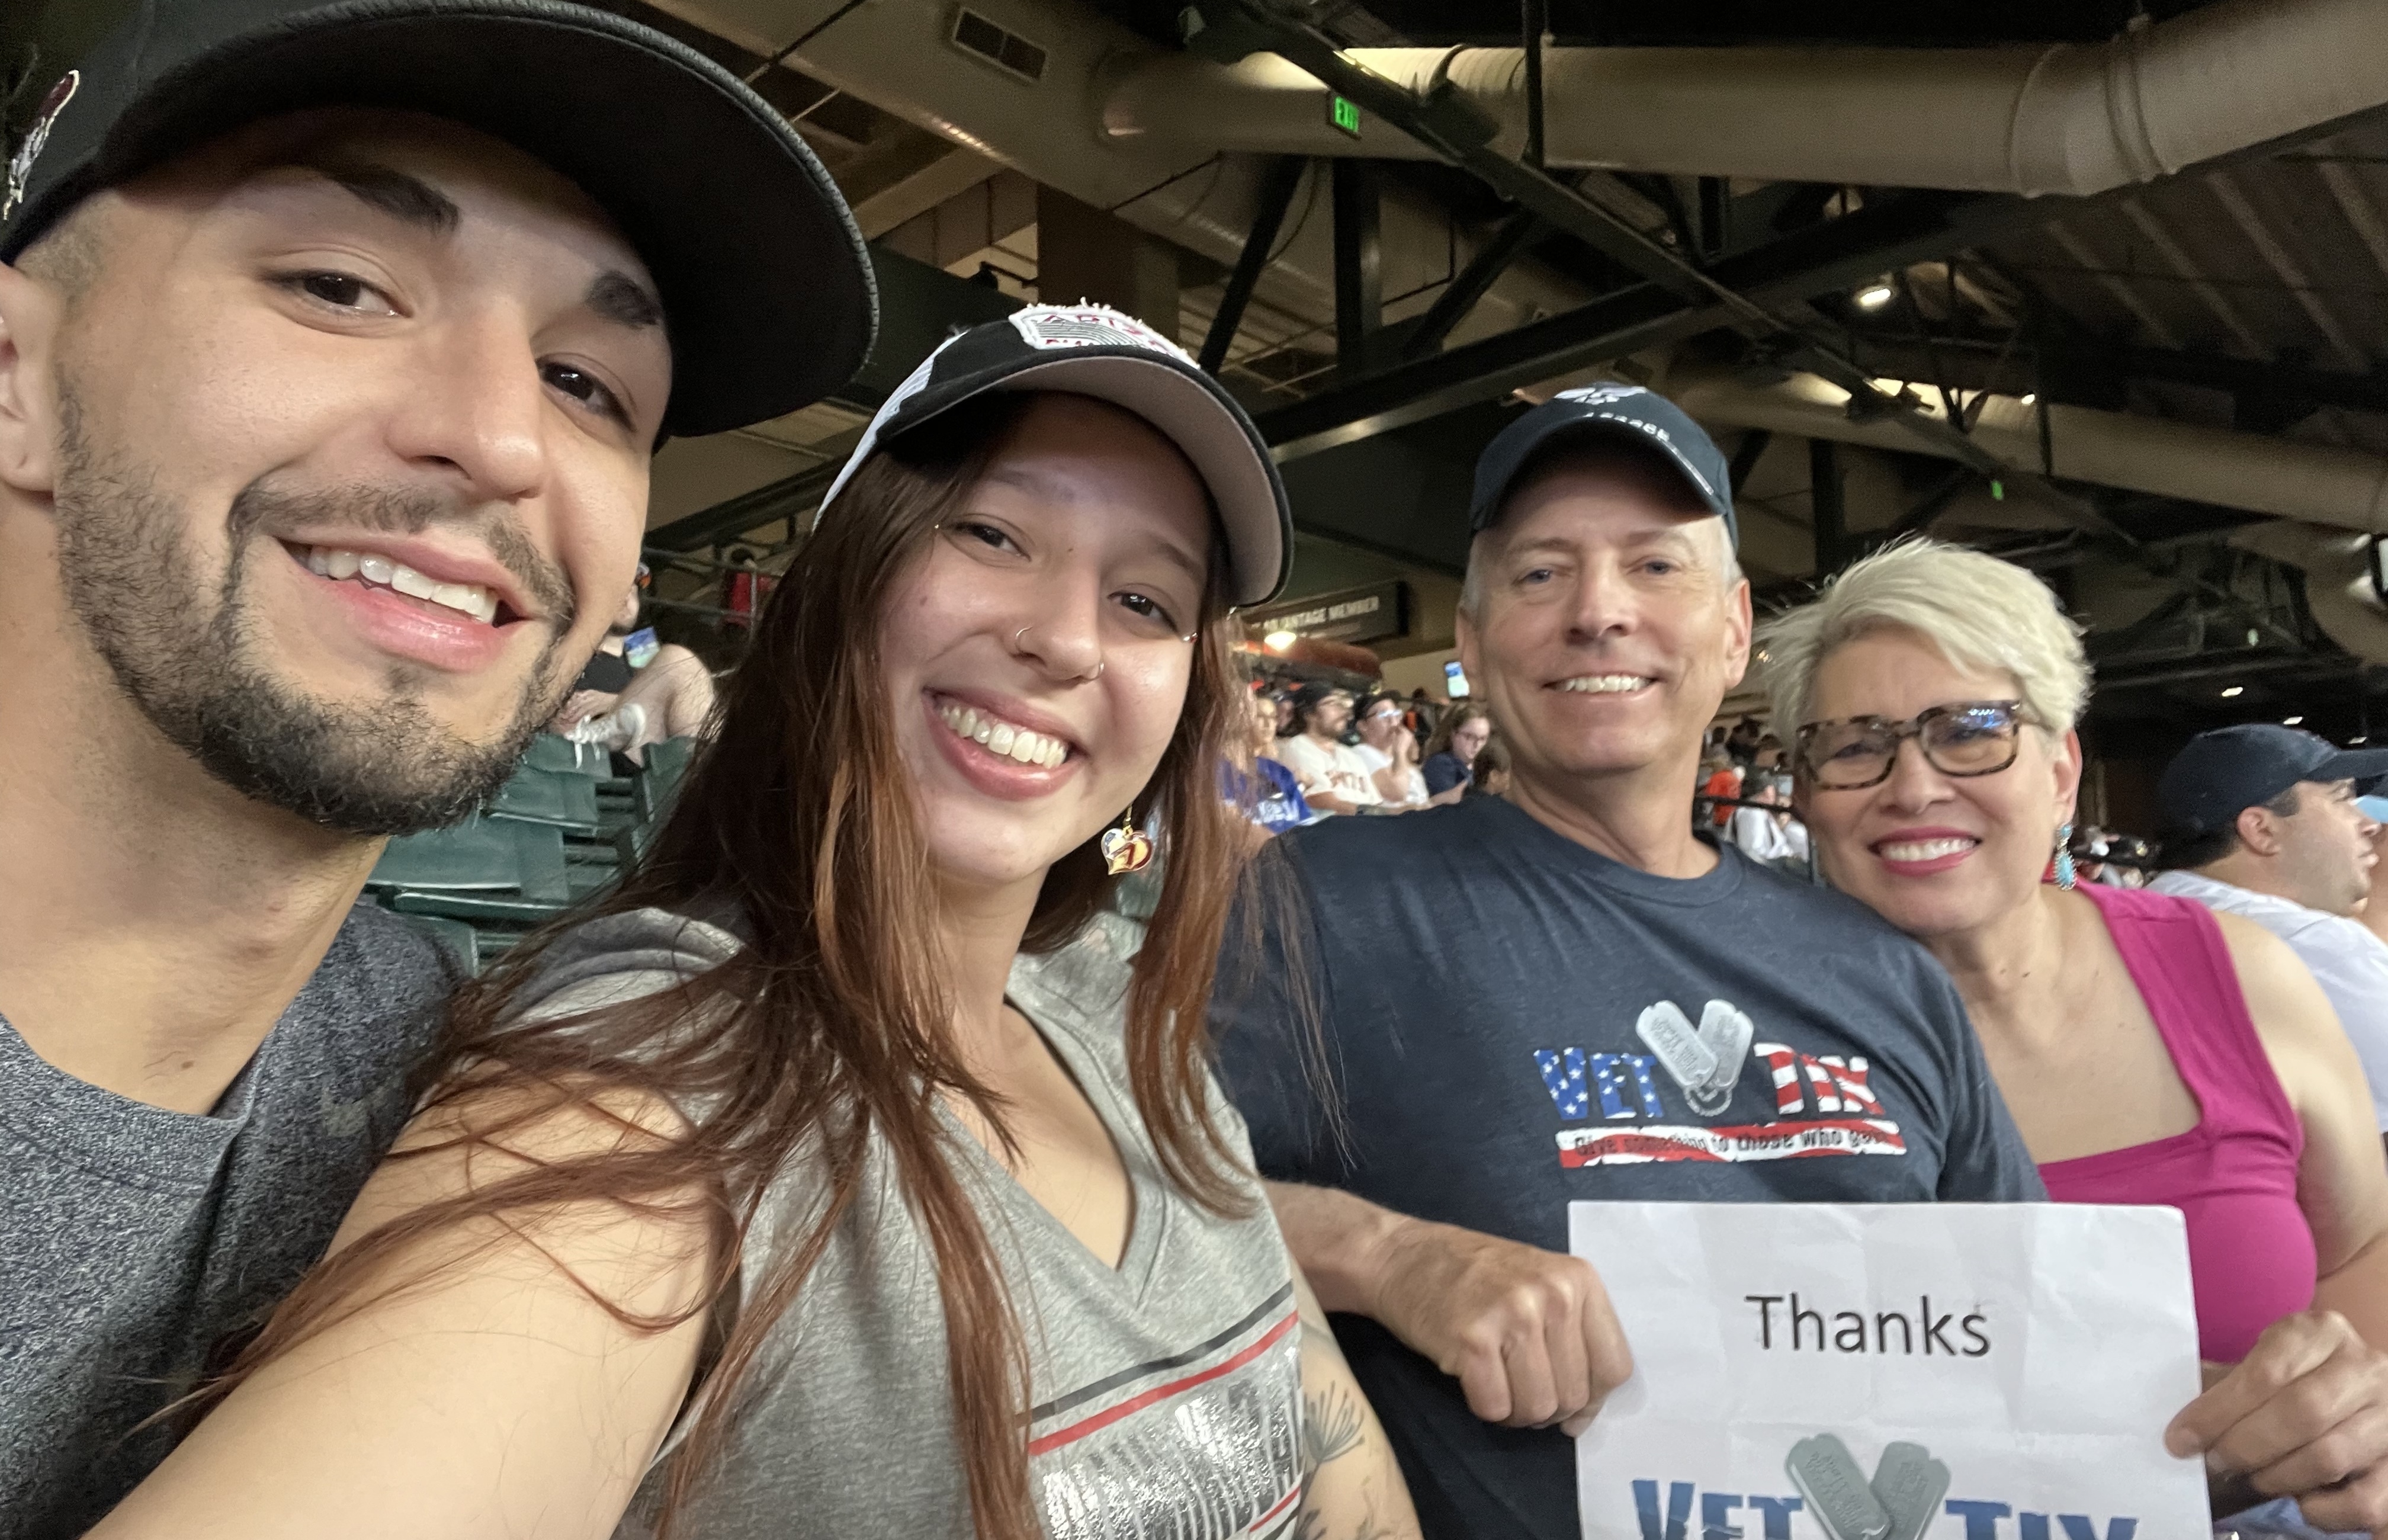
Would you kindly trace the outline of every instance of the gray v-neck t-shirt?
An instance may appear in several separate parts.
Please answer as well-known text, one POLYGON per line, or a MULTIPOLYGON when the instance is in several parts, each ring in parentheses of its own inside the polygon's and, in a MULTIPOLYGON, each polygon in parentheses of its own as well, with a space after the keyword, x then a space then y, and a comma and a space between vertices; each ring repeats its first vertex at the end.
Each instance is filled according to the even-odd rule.
MULTIPOLYGON (((1124 1047, 1126 928, 1099 924, 1061 953, 1015 961, 1008 996, 1073 1073, 1123 1154, 1136 1196, 1133 1226, 1119 1266, 1106 1266, 953 1121, 948 1142, 994 1244, 1031 1351, 1031 1477, 1053 1540, 1123 1540, 1159 1534, 1195 1539, 1291 1535, 1301 1490, 1298 1331, 1289 1258, 1255 1179, 1239 1183, 1252 1206, 1245 1217, 1213 1215, 1169 1184, 1130 1093, 1124 1047)), ((884 1139, 872 1136, 861 1194, 746 1380, 724 1460, 701 1483, 685 1532, 718 1540, 801 1536, 901 1540, 972 1534, 963 1466, 953 1436, 944 1320, 933 1249, 901 1196, 884 1139)), ((523 1009, 554 1016, 651 993, 725 961, 741 944, 727 929, 653 910, 605 918, 575 931, 555 947, 523 1009)), ((774 1180, 747 1246, 745 1279, 761 1277, 781 1240, 798 1236, 822 1196, 819 1171, 800 1162, 774 1180)), ((651 1476, 616 1536, 643 1536, 662 1482, 651 1476)), ((1241 1160, 1250 1161, 1241 1122, 1213 1090, 1213 1104, 1241 1160)))

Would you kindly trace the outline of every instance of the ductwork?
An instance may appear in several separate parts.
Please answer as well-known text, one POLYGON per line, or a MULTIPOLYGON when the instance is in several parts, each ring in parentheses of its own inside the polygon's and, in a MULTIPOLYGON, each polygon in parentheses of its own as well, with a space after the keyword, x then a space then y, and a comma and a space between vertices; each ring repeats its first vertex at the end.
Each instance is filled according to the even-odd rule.
MULTIPOLYGON (((1188 249, 1232 265, 1250 230, 1264 166, 1259 159, 1156 142, 1107 142, 1094 126, 1104 81, 1162 56, 1137 35, 1073 0, 968 0, 968 10, 1042 51, 1035 77, 997 67, 954 43, 955 7, 919 0, 888 0, 854 8, 817 0, 793 7, 747 0, 664 0, 675 14, 763 56, 779 53, 786 39, 828 22, 790 61, 819 80, 1188 249)), ((1389 186, 1380 212, 1381 284, 1388 321, 1421 312, 1433 301, 1435 286, 1472 255, 1473 238, 1430 202, 1389 186)), ((1263 302, 1322 325, 1333 318, 1332 223, 1324 183, 1313 177, 1299 192, 1258 293, 1263 302)), ((1466 341, 1580 304, 1589 296, 1540 264, 1520 261, 1506 273, 1452 340, 1466 341)))
MULTIPOLYGON (((2065 405, 2047 407, 2050 458, 2055 477, 2366 532, 2388 529, 2388 457, 2356 449, 2303 443, 2160 419, 2065 405)), ((1773 431, 1911 452, 1943 452, 1940 447, 1890 419, 1853 422, 1847 414, 1848 392, 1813 375, 1797 375, 1778 385, 1749 385, 1725 370, 1671 372, 1663 388, 1685 411, 1703 423, 1773 431)), ((2042 467, 2039 408, 2010 396, 1985 401, 1971 431, 1974 442, 2018 470, 2042 467)), ((1937 399, 1926 399, 1924 415, 1943 416, 1937 399)), ((1899 382, 1882 381, 1884 389, 1897 391, 1899 382)))
POLYGON ((2305 575, 2306 605, 2318 625, 2338 644, 2369 664, 2388 663, 2388 618, 2369 578, 2367 537, 2283 519, 2234 533, 2230 543, 2301 569, 2305 575))
MULTIPOLYGON (((2160 24, 2135 27, 2102 45, 1965 49, 1797 48, 1554 48, 1544 52, 1546 163, 1558 166, 1830 184, 1968 189, 2029 195, 2097 195, 2388 103, 2388 5, 2377 0, 2224 0, 2160 24)), ((1272 55, 1254 55, 1231 69, 1181 54, 1121 67, 1102 102, 1102 130, 1117 144, 1421 159, 1430 152, 1388 123, 1364 121, 1356 138, 1329 122, 1326 91, 1313 77, 1272 55)), ((1522 147, 1525 118, 1520 49, 1353 49, 1350 57, 1397 83, 1421 90, 1442 77, 1503 125, 1500 146, 1513 155, 1522 147)))

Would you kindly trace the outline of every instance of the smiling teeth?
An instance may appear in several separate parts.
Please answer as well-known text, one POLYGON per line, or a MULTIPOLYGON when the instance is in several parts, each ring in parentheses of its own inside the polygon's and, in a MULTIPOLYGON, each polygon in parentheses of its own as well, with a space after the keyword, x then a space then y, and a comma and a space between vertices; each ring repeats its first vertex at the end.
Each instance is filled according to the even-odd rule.
POLYGON ((473 584, 438 582, 412 568, 381 555, 331 548, 311 547, 304 559, 311 571, 337 581, 356 579, 458 611, 485 624, 494 623, 499 600, 487 587, 473 584))
POLYGON ((1932 840, 1885 845, 1879 847, 1881 856, 1887 860, 1904 863, 1928 861, 1968 850, 1979 842, 1962 838, 1944 838, 1932 840))
POLYGON ((1581 677, 1565 681, 1559 684, 1558 689, 1566 692, 1600 694, 1627 693, 1648 684, 1652 681, 1645 676, 1612 674, 1581 677))
POLYGON ((958 736, 972 740, 997 756, 1010 757, 1020 763, 1049 768, 1058 767, 1067 757, 1068 748, 1061 741, 1027 730, 964 706, 949 703, 940 706, 939 717, 958 736))

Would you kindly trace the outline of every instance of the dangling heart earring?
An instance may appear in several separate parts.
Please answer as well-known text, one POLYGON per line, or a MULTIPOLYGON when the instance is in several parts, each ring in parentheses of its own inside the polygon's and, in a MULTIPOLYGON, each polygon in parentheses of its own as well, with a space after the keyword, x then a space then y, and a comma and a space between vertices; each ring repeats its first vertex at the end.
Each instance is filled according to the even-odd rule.
POLYGON ((1106 866, 1107 875, 1117 876, 1140 871, 1150 864, 1154 855, 1151 838, 1134 826, 1132 808, 1124 813, 1121 825, 1104 831, 1099 846, 1106 866))
POLYGON ((2073 826, 2069 821, 2062 825, 2058 833, 2054 860, 2056 885, 2064 890, 2076 889, 2077 874, 2073 855, 2070 849, 2070 841, 2073 826))

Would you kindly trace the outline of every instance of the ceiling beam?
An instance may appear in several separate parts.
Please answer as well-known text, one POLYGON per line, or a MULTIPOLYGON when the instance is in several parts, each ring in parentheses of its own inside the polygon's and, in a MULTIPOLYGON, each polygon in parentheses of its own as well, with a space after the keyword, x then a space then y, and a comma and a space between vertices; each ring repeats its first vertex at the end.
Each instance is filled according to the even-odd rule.
MULTIPOLYGON (((1396 365, 1356 382, 1263 414, 1258 424, 1281 462, 1504 396, 1515 389, 1727 325, 1739 316, 1722 301, 1688 299, 1654 283, 1644 283, 1567 312, 1428 358, 1396 365)), ((1719 262, 1708 272, 1720 284, 1760 304, 1785 304, 1849 286, 1907 263, 1938 258, 2042 218, 2045 202, 2001 196, 1918 191, 1884 197, 1857 213, 1819 225, 1719 262)))
MULTIPOLYGON (((2036 376, 2061 376, 2065 371, 2039 369, 2043 359, 2090 363, 2123 377, 2198 386, 2239 396, 2260 396, 2358 411, 2388 413, 2388 375, 2321 369, 2282 362, 2267 362, 2189 350, 2109 344, 2090 337, 2067 335, 2023 340, 2008 350, 2002 339, 1936 336, 1931 346, 1955 388, 2012 394, 2033 388, 2036 376), (1997 354, 2009 353, 2004 368, 1997 368, 1997 354)), ((1933 360, 1919 338, 1874 329, 1855 332, 1858 359, 1882 377, 1928 381, 1933 360)))

